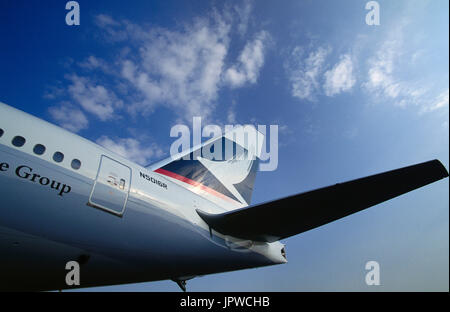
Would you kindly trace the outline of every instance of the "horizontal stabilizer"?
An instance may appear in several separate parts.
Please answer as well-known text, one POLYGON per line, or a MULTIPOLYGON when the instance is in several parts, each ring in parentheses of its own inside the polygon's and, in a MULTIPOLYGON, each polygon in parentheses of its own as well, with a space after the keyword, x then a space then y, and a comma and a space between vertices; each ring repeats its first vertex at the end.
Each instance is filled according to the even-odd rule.
POLYGON ((271 242, 301 233, 344 217, 375 205, 444 178, 449 176, 444 166, 437 160, 430 161, 342 183, 291 196, 273 201, 219 214, 210 214, 197 209, 200 216, 211 228, 220 233, 250 240, 271 242))

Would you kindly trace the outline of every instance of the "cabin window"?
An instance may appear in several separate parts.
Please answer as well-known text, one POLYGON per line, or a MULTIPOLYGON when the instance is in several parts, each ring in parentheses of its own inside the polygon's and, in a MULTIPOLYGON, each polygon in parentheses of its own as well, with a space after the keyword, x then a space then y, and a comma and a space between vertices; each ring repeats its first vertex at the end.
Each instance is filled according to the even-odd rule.
POLYGON ((53 160, 56 162, 62 162, 64 158, 64 154, 60 152, 55 152, 53 156, 53 160))
POLYGON ((38 155, 40 155, 44 154, 44 153, 46 149, 44 145, 40 144, 36 144, 33 149, 33 152, 38 155))
POLYGON ((12 143, 14 146, 19 147, 20 147, 24 145, 26 141, 24 137, 21 136, 17 136, 13 138, 12 143))
POLYGON ((81 166, 81 161, 77 159, 73 159, 71 163, 71 167, 76 170, 78 170, 81 166))
POLYGON ((0 128, 0 136, 1 138, 4 132, 3 129, 0 128))

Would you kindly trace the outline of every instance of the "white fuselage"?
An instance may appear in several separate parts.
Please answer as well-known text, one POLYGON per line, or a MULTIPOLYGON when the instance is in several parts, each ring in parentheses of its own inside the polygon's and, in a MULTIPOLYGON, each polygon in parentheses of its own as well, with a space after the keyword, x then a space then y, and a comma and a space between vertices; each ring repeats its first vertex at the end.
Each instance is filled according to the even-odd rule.
POLYGON ((158 174, 128 160, 70 132, 6 105, 0 103, 0 193, 1 197, 0 220, 0 290, 38 290, 71 288, 65 282, 66 271, 65 266, 68 261, 79 261, 81 268, 81 287, 169 279, 178 279, 207 274, 287 262, 281 253, 282 244, 245 241, 222 235, 210 229, 196 212, 197 208, 210 213, 225 212, 223 208, 158 174))

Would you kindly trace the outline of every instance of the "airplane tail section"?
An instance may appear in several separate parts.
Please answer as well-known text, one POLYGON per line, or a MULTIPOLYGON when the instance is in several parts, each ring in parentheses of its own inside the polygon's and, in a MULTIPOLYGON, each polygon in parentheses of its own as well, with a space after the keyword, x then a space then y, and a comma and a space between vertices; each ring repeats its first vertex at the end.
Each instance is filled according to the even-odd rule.
POLYGON ((220 233, 244 239, 268 242, 272 242, 307 231, 365 209, 413 190, 447 177, 448 173, 444 166, 437 160, 427 162, 390 171, 342 183, 260 204, 219 214, 211 214, 197 209, 198 214, 211 228, 220 233))
POLYGON ((214 138, 189 150, 170 157, 149 167, 153 171, 167 177, 176 183, 200 195, 229 210, 248 206, 250 203, 264 136, 252 126, 237 126, 221 136, 214 138))

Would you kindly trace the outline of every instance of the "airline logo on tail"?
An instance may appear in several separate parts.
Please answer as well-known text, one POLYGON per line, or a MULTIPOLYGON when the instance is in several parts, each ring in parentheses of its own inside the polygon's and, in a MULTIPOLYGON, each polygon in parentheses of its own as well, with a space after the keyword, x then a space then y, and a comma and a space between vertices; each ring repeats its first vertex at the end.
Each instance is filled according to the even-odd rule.
POLYGON ((153 171, 169 177, 187 187, 193 191, 202 195, 206 193, 236 206, 245 206, 250 204, 256 172, 258 168, 258 162, 261 151, 261 146, 264 138, 262 134, 253 127, 238 127, 227 133, 221 137, 206 142, 198 148, 191 151, 188 157, 181 157, 153 171), (216 156, 211 158, 212 153, 216 156))

